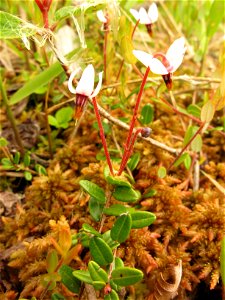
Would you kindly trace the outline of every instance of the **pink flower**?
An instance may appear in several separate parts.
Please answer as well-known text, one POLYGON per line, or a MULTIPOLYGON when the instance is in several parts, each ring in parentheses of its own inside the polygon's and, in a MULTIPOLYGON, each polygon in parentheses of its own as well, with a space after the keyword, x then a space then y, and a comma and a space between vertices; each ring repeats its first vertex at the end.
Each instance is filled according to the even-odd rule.
POLYGON ((171 80, 172 73, 176 71, 181 64, 186 50, 185 43, 185 39, 182 37, 173 42, 171 46, 169 48, 165 55, 161 53, 156 53, 153 55, 147 53, 143 51, 135 50, 133 50, 133 53, 137 59, 141 61, 145 66, 150 68, 150 69, 153 73, 162 75, 166 84, 169 89, 171 89, 172 85, 172 78, 171 80))
POLYGON ((149 6, 148 13, 145 8, 141 7, 139 11, 138 11, 134 9, 130 9, 130 13, 133 15, 136 20, 140 22, 140 24, 145 24, 150 35, 152 36, 152 23, 156 22, 158 19, 158 12, 157 5, 154 3, 153 3, 149 6))
POLYGON ((76 113, 75 117, 78 118, 83 110, 83 108, 87 100, 87 98, 94 98, 99 92, 101 88, 102 84, 102 72, 99 73, 99 81, 95 89, 94 88, 94 83, 95 73, 94 68, 92 64, 89 64, 84 70, 76 88, 74 88, 73 84, 73 80, 76 75, 80 70, 80 68, 76 69, 72 72, 68 81, 68 88, 71 93, 76 94, 76 113))
POLYGON ((146 8, 141 7, 139 11, 138 13, 138 11, 134 9, 130 9, 130 12, 134 17, 137 21, 140 20, 140 24, 151 24, 157 21, 158 19, 158 11, 157 7, 155 3, 152 3, 149 8, 147 13, 146 8))

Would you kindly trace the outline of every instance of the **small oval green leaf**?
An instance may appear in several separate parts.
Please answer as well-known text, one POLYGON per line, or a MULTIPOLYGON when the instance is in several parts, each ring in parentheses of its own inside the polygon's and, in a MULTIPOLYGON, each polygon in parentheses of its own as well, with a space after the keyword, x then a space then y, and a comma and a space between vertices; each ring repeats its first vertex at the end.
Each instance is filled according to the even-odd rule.
POLYGON ((108 276, 105 270, 102 269, 96 262, 92 261, 91 260, 88 264, 88 270, 93 281, 98 281, 102 282, 107 283, 108 279, 108 276))
POLYGON ((108 294, 104 296, 104 300, 119 300, 119 297, 116 291, 112 289, 112 291, 108 294))
POLYGON ((111 230, 111 238, 116 241, 120 243, 123 243, 128 237, 130 233, 132 223, 130 214, 124 214, 119 217, 118 217, 111 230))
POLYGON ((104 208, 103 210, 104 214, 114 216, 120 216, 122 214, 127 212, 127 210, 125 206, 120 204, 115 204, 107 208, 104 208))
POLYGON ((153 213, 144 211, 136 211, 138 212, 131 213, 132 223, 132 227, 133 229, 142 228, 150 225, 156 220, 156 216, 153 213))
POLYGON ((211 101, 207 101, 203 106, 201 110, 201 121, 203 122, 210 123, 213 118, 215 111, 214 105, 213 105, 211 101))
POLYGON ((141 118, 140 120, 143 125, 146 125, 152 122, 154 117, 154 109, 152 105, 150 104, 146 104, 142 109, 141 114, 141 118))
POLYGON ((113 240, 112 241, 111 234, 111 230, 109 230, 105 232, 102 236, 103 239, 112 250, 118 247, 120 244, 113 240))
POLYGON ((122 267, 124 268, 119 268, 112 271, 111 278, 115 284, 116 284, 120 286, 127 286, 135 284, 143 278, 143 274, 140 270, 134 269, 136 268, 122 267))
POLYGON ((102 237, 101 236, 101 234, 97 231, 90 225, 85 223, 85 224, 82 225, 83 230, 96 236, 102 237))
POLYGON ((8 142, 5 138, 1 137, 0 138, 0 147, 4 147, 8 145, 8 142))
POLYGON ((105 287, 105 283, 101 281, 93 281, 93 286, 95 289, 96 290, 100 290, 104 288, 105 287))
POLYGON ((77 271, 73 271, 72 275, 76 278, 81 281, 89 284, 93 284, 93 282, 90 275, 89 271, 83 270, 75 270, 77 271))
POLYGON ((165 177, 167 173, 166 168, 162 166, 160 167, 159 168, 157 174, 159 178, 165 178, 165 177))
POLYGON ((201 151, 202 145, 202 139, 200 134, 197 134, 197 135, 194 139, 191 144, 191 147, 192 151, 199 152, 201 151))
POLYGON ((91 216, 95 221, 99 221, 101 217, 103 211, 104 205, 99 202, 98 200, 93 197, 91 197, 89 201, 89 211, 91 216))
POLYGON ((25 171, 24 174, 25 179, 28 181, 32 180, 32 175, 29 171, 25 171))
POLYGON ((24 166, 27 167, 30 165, 30 159, 31 161, 30 157, 30 153, 28 152, 26 152, 23 159, 24 166))
POLYGON ((103 189, 101 188, 97 185, 87 180, 80 180, 79 184, 80 184, 83 189, 90 195, 100 202, 104 204, 106 201, 106 197, 103 189))
POLYGON ((100 266, 104 266, 110 264, 113 260, 113 255, 112 251, 105 241, 102 239, 98 237, 92 237, 90 240, 89 246, 92 258, 93 258, 93 260, 97 262, 100 266))
POLYGON ((104 170, 104 175, 107 182, 113 185, 120 186, 131 187, 131 185, 123 175, 119 176, 111 176, 110 173, 108 165, 104 170))
POLYGON ((132 171, 136 168, 140 160, 141 155, 140 154, 138 151, 136 154, 135 152, 135 154, 131 156, 130 161, 129 159, 127 166, 128 164, 129 169, 132 171))
POLYGON ((60 269, 59 268, 59 273, 61 277, 61 281, 71 292, 75 293, 79 293, 80 288, 81 284, 80 280, 73 276, 74 269, 66 265, 62 265, 60 269))
POLYGON ((18 164, 20 160, 20 152, 16 152, 14 156, 13 160, 15 164, 18 164))
POLYGON ((113 195, 115 198, 116 199, 123 202, 134 202, 138 201, 141 197, 141 195, 139 191, 137 190, 132 189, 132 188, 120 186, 116 186, 115 190, 113 194, 113 195))

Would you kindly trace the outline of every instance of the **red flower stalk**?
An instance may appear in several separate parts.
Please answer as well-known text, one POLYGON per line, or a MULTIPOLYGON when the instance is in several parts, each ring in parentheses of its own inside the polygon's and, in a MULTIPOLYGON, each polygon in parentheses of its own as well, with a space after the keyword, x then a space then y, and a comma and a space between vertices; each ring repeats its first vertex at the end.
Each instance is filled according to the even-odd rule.
POLYGON ((48 18, 48 14, 52 1, 53 0, 35 0, 35 1, 39 8, 41 12, 43 17, 44 27, 45 28, 49 28, 48 18))

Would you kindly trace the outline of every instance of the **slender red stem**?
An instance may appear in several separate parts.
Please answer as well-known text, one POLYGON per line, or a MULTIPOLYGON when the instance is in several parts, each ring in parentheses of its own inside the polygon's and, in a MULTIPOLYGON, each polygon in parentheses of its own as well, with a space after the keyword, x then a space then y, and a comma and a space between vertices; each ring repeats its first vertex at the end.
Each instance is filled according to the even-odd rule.
POLYGON ((140 19, 138 20, 137 21, 133 29, 131 37, 133 39, 134 34, 138 25, 140 21, 140 19))
POLYGON ((44 28, 49 28, 48 15, 48 11, 44 10, 42 13, 44 25, 44 28))
POLYGON ((104 131, 101 120, 100 114, 99 114, 97 102, 95 97, 91 99, 94 107, 94 109, 96 116, 99 128, 100 135, 106 158, 110 171, 110 172, 114 177, 114 174, 111 161, 109 152, 107 146, 106 140, 105 138, 104 131))
POLYGON ((120 169, 118 173, 118 175, 122 175, 121 174, 125 168, 128 160, 130 157, 132 153, 135 141, 137 138, 138 134, 142 132, 142 130, 144 129, 140 128, 133 134, 129 147, 129 148, 126 152, 126 154, 124 153, 125 154, 121 163, 120 169))
POLYGON ((122 167, 124 164, 124 160, 125 160, 127 156, 127 152, 129 151, 130 147, 131 140, 135 123, 137 119, 138 110, 141 100, 142 95, 144 90, 145 82, 146 84, 147 79, 150 69, 151 68, 147 67, 144 77, 142 81, 140 89, 138 95, 136 103, 134 108, 133 115, 130 125, 129 131, 125 146, 125 150, 123 155, 120 167, 118 174, 119 176, 122 172, 122 167))

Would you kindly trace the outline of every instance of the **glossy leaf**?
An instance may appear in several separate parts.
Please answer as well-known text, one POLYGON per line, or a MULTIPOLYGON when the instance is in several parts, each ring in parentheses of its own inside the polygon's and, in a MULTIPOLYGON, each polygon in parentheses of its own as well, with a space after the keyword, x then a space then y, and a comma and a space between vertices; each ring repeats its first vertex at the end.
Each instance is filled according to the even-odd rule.
POLYGON ((18 164, 20 160, 20 152, 16 152, 14 156, 13 160, 15 164, 18 164))
POLYGON ((105 283, 101 281, 93 281, 93 283, 92 284, 95 290, 100 290, 104 288, 105 287, 105 283))
POLYGON ((160 166, 157 172, 158 177, 161 178, 165 178, 166 174, 167 176, 167 171, 165 167, 161 166, 160 166))
POLYGON ((124 264, 122 259, 118 257, 115 257, 113 264, 113 269, 121 268, 124 267, 124 264))
POLYGON ((131 187, 131 185, 123 175, 119 176, 111 176, 110 173, 108 165, 104 170, 104 176, 107 182, 113 185, 120 186, 131 187))
POLYGON ((89 271, 83 270, 75 270, 77 271, 73 271, 72 275, 79 280, 88 284, 92 284, 93 282, 90 275, 89 271))
POLYGON ((30 159, 31 161, 30 157, 30 153, 28 152, 26 152, 24 156, 23 161, 25 167, 29 167, 30 163, 30 159))
POLYGON ((129 236, 131 228, 131 225, 132 223, 130 214, 124 214, 119 217, 118 217, 111 230, 111 238, 116 241, 120 243, 123 243, 129 236))
POLYGON ((56 112, 55 117, 57 121, 59 124, 68 123, 70 121, 71 121, 73 113, 74 113, 74 109, 73 111, 72 107, 64 107, 60 109, 56 112))
POLYGON ((53 293, 51 296, 51 300, 66 300, 66 298, 62 295, 58 293, 53 293))
POLYGON ((25 171, 24 174, 25 179, 28 181, 32 180, 32 175, 29 171, 25 171))
POLYGON ((123 202, 134 202, 138 201, 141 197, 141 195, 139 191, 137 190, 132 189, 132 188, 120 186, 116 186, 115 190, 113 194, 113 195, 115 198, 116 199, 123 202))
POLYGON ((200 134, 198 134, 193 141, 192 140, 191 147, 192 151, 199 152, 201 151, 202 145, 202 139, 200 134))
POLYGON ((96 236, 102 237, 101 236, 101 234, 97 231, 90 225, 85 223, 85 224, 82 225, 83 230, 96 236))
POLYGON ((104 205, 105 204, 100 203, 98 200, 93 197, 91 197, 89 201, 89 211, 91 216, 95 221, 99 221, 101 217, 103 211, 104 205))
POLYGON ((103 210, 104 214, 114 216, 120 216, 122 214, 127 212, 127 210, 125 206, 120 204, 113 204, 113 205, 107 208, 104 208, 103 210))
POLYGON ((152 122, 154 117, 154 109, 152 105, 151 104, 147 104, 142 108, 141 113, 141 119, 140 119, 142 124, 145 125, 146 125, 152 122))
POLYGON ((107 283, 108 279, 108 276, 105 270, 102 269, 96 262, 92 261, 91 260, 88 264, 88 270, 93 281, 98 281, 102 282, 107 283))
POLYGON ((129 160, 127 166, 128 164, 129 169, 132 171, 136 168, 140 160, 141 155, 140 154, 138 151, 137 153, 133 154, 129 160))
POLYGON ((105 241, 102 239, 98 237, 92 237, 89 244, 91 255, 94 261, 96 261, 100 266, 104 266, 110 264, 113 260, 113 256, 112 251, 105 241))
POLYGON ((94 183, 90 182, 92 181, 84 180, 80 180, 79 184, 80 184, 83 189, 89 194, 96 199, 101 203, 105 203, 106 201, 106 197, 103 189, 94 183))
POLYGON ((102 238, 112 250, 118 247, 120 244, 112 239, 111 236, 111 230, 109 230, 105 232, 102 236, 102 238))
POLYGON ((191 139, 199 128, 198 126, 189 126, 185 134, 183 144, 185 147, 191 139))
POLYGON ((155 196, 157 193, 158 192, 154 189, 150 189, 147 193, 143 195, 143 199, 144 199, 155 196))
POLYGON ((203 122, 210 123, 213 118, 215 111, 215 109, 211 101, 207 101, 203 106, 201 110, 201 121, 203 122))
POLYGON ((104 296, 104 300, 119 300, 119 297, 116 291, 112 289, 112 291, 108 294, 104 296))
POLYGON ((60 272, 59 273, 61 277, 61 281, 71 292, 75 293, 79 293, 80 288, 81 284, 80 280, 73 276, 74 269, 66 265, 62 265, 58 272, 60 272))
POLYGON ((192 115, 198 118, 200 118, 201 110, 199 106, 197 105, 190 104, 187 109, 187 112, 192 115))
POLYGON ((131 213, 132 223, 132 228, 138 229, 136 228, 142 228, 150 225, 156 220, 156 216, 153 213, 145 211, 136 211, 138 212, 131 213))
POLYGON ((0 147, 4 147, 8 145, 8 142, 5 138, 1 137, 0 138, 0 147))
POLYGON ((127 286, 135 284, 143 278, 143 274, 140 270, 134 269, 136 268, 122 267, 124 268, 119 268, 112 271, 111 278, 115 284, 116 284, 120 286, 127 286))

